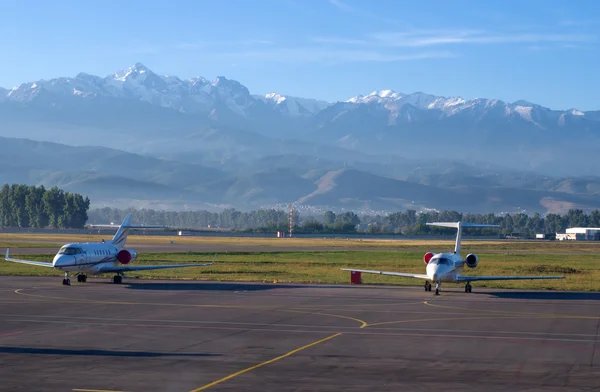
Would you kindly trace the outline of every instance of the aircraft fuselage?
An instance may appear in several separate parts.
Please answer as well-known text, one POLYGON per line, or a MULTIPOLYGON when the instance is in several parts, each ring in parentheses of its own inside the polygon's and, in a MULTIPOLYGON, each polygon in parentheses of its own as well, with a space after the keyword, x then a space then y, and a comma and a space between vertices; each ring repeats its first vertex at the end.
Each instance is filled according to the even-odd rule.
POLYGON ((464 262, 462 258, 459 254, 451 253, 440 253, 434 255, 427 264, 426 269, 426 273, 429 279, 433 282, 449 282, 453 283, 457 281, 457 277, 461 274, 464 266, 464 262))
POLYGON ((65 272, 87 273, 92 274, 98 272, 102 266, 115 266, 120 264, 118 258, 119 250, 114 246, 109 243, 76 243, 64 245, 55 256, 52 263, 55 268, 65 272))

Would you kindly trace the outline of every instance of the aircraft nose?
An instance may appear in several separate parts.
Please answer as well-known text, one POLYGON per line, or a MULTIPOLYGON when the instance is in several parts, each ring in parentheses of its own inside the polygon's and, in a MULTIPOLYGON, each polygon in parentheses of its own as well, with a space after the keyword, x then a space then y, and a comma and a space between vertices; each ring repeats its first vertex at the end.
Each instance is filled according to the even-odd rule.
POLYGON ((61 255, 59 255, 54 258, 54 266, 59 268, 64 266, 69 263, 68 262, 69 256, 61 255))

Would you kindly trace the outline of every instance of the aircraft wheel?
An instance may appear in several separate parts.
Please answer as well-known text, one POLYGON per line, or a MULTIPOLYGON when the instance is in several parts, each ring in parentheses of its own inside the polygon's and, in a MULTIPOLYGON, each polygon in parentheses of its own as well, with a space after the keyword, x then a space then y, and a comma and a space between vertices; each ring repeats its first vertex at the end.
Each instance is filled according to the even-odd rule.
POLYGON ((115 277, 114 275, 113 282, 116 284, 121 284, 122 282, 122 277, 118 275, 116 275, 115 277))
POLYGON ((64 284, 69 285, 71 284, 70 279, 66 279, 66 283, 64 284))
POLYGON ((439 295, 439 290, 440 289, 436 288, 435 293, 435 295, 439 295))
POLYGON ((472 286, 469 284, 468 283, 465 287, 465 292, 467 293, 471 293, 472 289, 472 286))
POLYGON ((82 282, 82 276, 81 275, 77 275, 77 280, 78 282, 82 282))
POLYGON ((62 283, 63 285, 67 285, 67 279, 63 279, 62 283))
POLYGON ((87 282, 87 275, 82 275, 82 282, 85 282, 83 283, 87 282))

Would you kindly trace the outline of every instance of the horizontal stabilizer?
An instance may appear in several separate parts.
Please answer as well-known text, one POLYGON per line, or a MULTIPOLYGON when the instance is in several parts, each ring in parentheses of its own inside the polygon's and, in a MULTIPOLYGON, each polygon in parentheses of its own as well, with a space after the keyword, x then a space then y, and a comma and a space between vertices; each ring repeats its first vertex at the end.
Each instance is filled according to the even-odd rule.
POLYGON ((476 228, 497 227, 501 227, 497 225, 484 224, 470 223, 465 223, 458 221, 460 222, 436 222, 426 223, 426 225, 433 226, 453 228, 457 228, 457 233, 454 252, 457 255, 460 251, 462 231, 462 228, 467 227, 476 228))
POLYGON ((500 227, 499 225, 483 224, 470 223, 454 222, 434 222, 430 223, 426 223, 426 225, 432 226, 445 227, 454 228, 465 227, 480 228, 491 227, 500 227))
POLYGON ((114 229, 118 229, 122 227, 128 229, 141 229, 139 230, 148 229, 161 229, 165 230, 170 228, 167 226, 163 226, 141 225, 120 225, 98 224, 89 224, 85 227, 93 228, 114 229))

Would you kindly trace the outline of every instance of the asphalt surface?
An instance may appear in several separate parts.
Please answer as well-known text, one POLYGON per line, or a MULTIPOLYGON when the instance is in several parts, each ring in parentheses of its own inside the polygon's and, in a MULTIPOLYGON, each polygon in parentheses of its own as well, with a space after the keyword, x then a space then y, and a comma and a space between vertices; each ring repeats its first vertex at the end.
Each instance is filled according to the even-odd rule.
POLYGON ((121 286, 108 283, 109 277, 62 287, 60 277, 0 277, 0 390, 5 391, 343 391, 576 391, 600 389, 600 356, 598 339, 600 293, 501 291, 474 287, 471 294, 452 288, 437 297, 416 287, 331 286, 127 280, 121 286))

